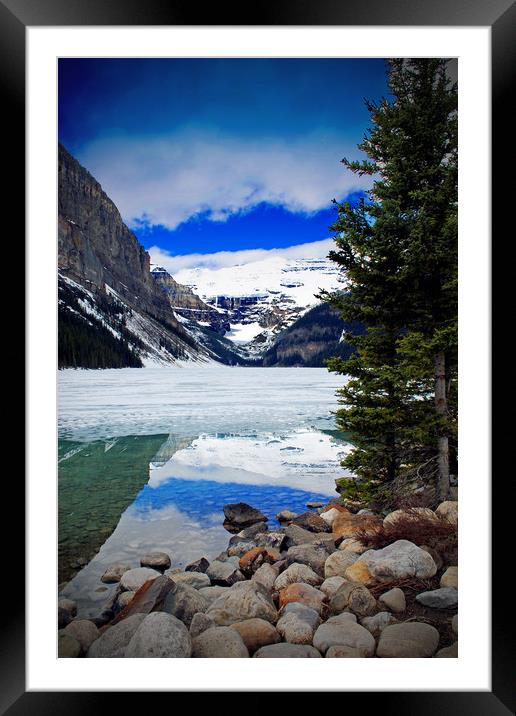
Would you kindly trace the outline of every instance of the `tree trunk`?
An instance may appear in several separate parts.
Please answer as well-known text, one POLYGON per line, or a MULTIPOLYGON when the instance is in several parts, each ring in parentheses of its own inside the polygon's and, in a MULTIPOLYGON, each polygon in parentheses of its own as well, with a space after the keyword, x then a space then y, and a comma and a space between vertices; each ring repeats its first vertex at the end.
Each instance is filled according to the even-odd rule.
MULTIPOLYGON (((440 433, 437 444, 438 470, 438 479, 437 490, 439 501, 447 500, 449 490, 449 448, 447 435, 443 434, 443 428, 440 428, 440 433)), ((435 409, 438 416, 444 418, 447 416, 446 375, 446 363, 444 351, 435 355, 434 363, 435 369, 435 409)))

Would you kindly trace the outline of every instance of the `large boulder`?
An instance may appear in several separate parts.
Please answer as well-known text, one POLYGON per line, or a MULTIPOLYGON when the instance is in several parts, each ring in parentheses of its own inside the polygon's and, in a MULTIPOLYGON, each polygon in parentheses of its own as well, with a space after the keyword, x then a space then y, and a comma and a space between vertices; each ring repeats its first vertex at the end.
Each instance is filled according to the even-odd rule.
POLYGON ((279 591, 285 588, 290 584, 297 583, 304 583, 313 586, 321 585, 322 578, 307 565, 299 563, 293 563, 288 567, 275 579, 274 588, 279 591))
POLYGON ((329 600, 331 599, 341 586, 348 581, 344 578, 339 576, 335 576, 325 579, 324 582, 319 587, 321 591, 325 593, 329 600))
POLYGON ((199 589, 199 594, 207 601, 209 605, 213 603, 217 599, 221 596, 229 591, 230 587, 216 586, 207 587, 199 589))
POLYGON ((87 658, 119 658, 124 656, 125 648, 144 619, 146 614, 136 614, 126 618, 117 624, 109 627, 92 643, 87 653, 87 658))
POLYGON ((166 596, 161 610, 172 615, 181 621, 189 628, 193 615, 198 612, 205 612, 208 607, 208 603, 200 593, 200 591, 186 584, 180 583, 176 583, 166 596))
POLYGON ((378 610, 377 604, 376 600, 369 590, 363 585, 350 582, 345 582, 335 593, 331 599, 329 605, 329 612, 332 614, 339 614, 345 610, 348 610, 361 617, 369 616, 375 614, 378 610))
POLYGON ((432 608, 441 609, 453 608, 457 607, 458 601, 458 591, 451 587, 443 587, 438 589, 424 592, 421 593, 416 596, 416 601, 417 601, 424 606, 432 608))
POLYGON ((249 580, 244 582, 234 584, 229 590, 214 601, 208 608, 206 612, 218 625, 224 626, 229 625, 252 618, 260 618, 274 624, 277 620, 278 616, 275 605, 266 589, 258 583, 249 580))
POLYGON ((332 530, 334 535, 345 538, 352 538, 360 534, 373 535, 377 534, 382 528, 382 519, 376 516, 366 515, 358 515, 350 513, 341 512, 332 525, 332 530))
POLYGON ((417 577, 423 579, 436 575, 437 568, 433 559, 427 552, 408 540, 399 540, 381 549, 377 550, 369 550, 358 557, 355 563, 348 568, 345 575, 348 579, 368 585, 378 582, 390 582, 412 577, 417 577))
POLYGON ((225 518, 224 527, 231 532, 238 532, 247 527, 259 522, 266 522, 268 519, 261 511, 245 503, 241 503, 226 504, 223 508, 225 518))
POLYGON ((286 642, 300 644, 312 644, 314 634, 321 621, 319 614, 317 611, 299 602, 291 602, 286 605, 282 611, 276 627, 278 631, 286 642))
POLYGON ((287 566, 297 563, 303 564, 309 567, 320 576, 324 577, 324 566, 329 552, 323 547, 310 544, 303 544, 291 547, 288 551, 286 558, 287 562, 287 566))
POLYGON ((281 638, 276 628, 268 621, 258 618, 253 618, 232 624, 230 628, 235 629, 240 635, 245 645, 251 654, 263 646, 280 642, 281 638))
POLYGON ((254 654, 254 658, 321 658, 320 652, 312 646, 308 645, 294 644, 284 642, 279 644, 269 645, 261 648, 254 654))
POLYGON ((120 587, 122 591, 137 591, 147 581, 151 579, 155 579, 159 577, 161 573, 157 570, 144 567, 139 567, 141 568, 130 569, 123 574, 120 580, 120 587))
POLYGON ((229 627, 219 626, 210 628, 200 634, 193 639, 193 652, 192 656, 195 658, 249 658, 249 652, 240 635, 236 630, 229 627))
POLYGON ((82 650, 79 641, 72 635, 64 631, 66 630, 60 630, 58 633, 58 658, 76 658, 80 656, 82 650))
POLYGON ((339 550, 352 552, 358 555, 361 555, 369 549, 363 543, 356 539, 352 538, 347 538, 341 541, 339 546, 339 550))
POLYGON ((252 577, 251 581, 261 584, 266 590, 270 592, 273 590, 276 578, 278 577, 279 571, 278 567, 276 565, 272 565, 265 563, 258 568, 252 577))
POLYGON ((311 544, 324 547, 329 553, 336 549, 335 544, 336 536, 330 533, 318 533, 312 532, 294 524, 290 524, 284 531, 285 537, 285 547, 290 548, 294 546, 311 544))
POLYGON ((187 658, 191 656, 192 646, 192 640, 186 627, 180 620, 170 614, 163 612, 154 612, 144 617, 125 649, 124 656, 128 658, 187 658))
POLYGON ((345 577, 347 568, 351 566, 357 560, 359 555, 351 551, 344 551, 338 550, 327 557, 324 567, 324 576, 327 578, 336 576, 345 577))
POLYGON ((174 587, 174 583, 165 575, 161 575, 155 579, 149 580, 142 585, 136 592, 122 592, 118 599, 120 604, 120 598, 127 594, 130 595, 127 602, 113 622, 116 623, 134 614, 142 613, 147 614, 154 610, 160 610, 167 595, 174 587))
POLYGON ((147 554, 141 558, 140 562, 140 566, 158 570, 158 571, 163 572, 171 566, 171 560, 168 554, 161 552, 153 552, 147 554))
POLYGON ((206 574, 213 585, 230 587, 237 582, 244 581, 245 577, 234 562, 229 560, 225 562, 218 560, 214 560, 207 569, 206 574))
POLYGON ((436 652, 439 642, 439 632, 432 626, 425 623, 413 622, 405 622, 386 626, 381 633, 376 653, 377 657, 390 658, 416 658, 431 657, 436 652))
POLYGON ((312 586, 302 583, 294 583, 289 585, 279 592, 279 604, 280 608, 292 602, 299 602, 316 611, 320 615, 322 614, 327 598, 324 593, 312 586))
POLYGON ((443 502, 436 508, 435 512, 438 516, 443 518, 452 524, 457 525, 458 523, 458 501, 450 501, 443 502))
POLYGON ((291 524, 298 526, 313 533, 332 532, 331 526, 316 513, 312 512, 306 512, 299 515, 291 521, 291 524))
POLYGON ((64 632, 74 637, 80 644, 82 653, 86 653, 94 641, 99 638, 100 635, 97 627, 92 621, 80 619, 72 622, 65 627, 64 632))
POLYGON ((375 647, 375 639, 369 631, 360 625, 348 620, 347 622, 339 624, 327 623, 320 625, 315 633, 312 644, 324 654, 332 646, 344 646, 356 649, 365 657, 369 657, 374 655, 375 647))
POLYGON ((401 522, 405 523, 409 521, 412 522, 417 522, 421 520, 429 521, 436 521, 436 517, 434 512, 431 509, 423 507, 400 508, 386 515, 383 521, 383 526, 386 528, 390 528, 401 522))

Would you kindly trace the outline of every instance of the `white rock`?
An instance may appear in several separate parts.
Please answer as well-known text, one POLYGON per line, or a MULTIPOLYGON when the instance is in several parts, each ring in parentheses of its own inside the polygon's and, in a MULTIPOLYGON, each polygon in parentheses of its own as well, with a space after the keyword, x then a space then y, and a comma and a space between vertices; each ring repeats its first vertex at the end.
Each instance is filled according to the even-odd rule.
POLYGON ((258 583, 250 581, 246 581, 233 585, 227 592, 216 599, 208 608, 206 612, 218 625, 227 626, 237 622, 256 617, 273 623, 277 621, 278 615, 275 605, 266 589, 258 583))
POLYGON ((324 575, 326 579, 335 576, 344 577, 347 568, 351 566, 358 558, 357 554, 351 551, 345 551, 337 550, 326 559, 324 567, 324 575))
POLYGON ((338 576, 334 576, 326 579, 319 588, 323 592, 331 599, 338 589, 347 581, 345 578, 338 576))
POLYGON ((336 518, 341 512, 335 508, 331 508, 328 510, 320 513, 320 517, 329 525, 331 526, 336 518))
POLYGON ((277 577, 274 584, 274 588, 279 591, 285 588, 290 584, 297 583, 303 583, 315 586, 321 584, 322 578, 317 574, 307 565, 299 563, 293 563, 277 577))
POLYGON ((297 602, 287 604, 282 610, 281 616, 276 625, 277 630, 286 642, 298 644, 311 644, 315 631, 320 624, 321 620, 317 611, 297 602))
POLYGON ((365 565, 373 580, 389 582, 410 577, 427 578, 434 576, 437 570, 436 564, 430 554, 408 540, 399 540, 378 550, 369 550, 360 556, 348 571, 349 576, 359 566, 365 565))

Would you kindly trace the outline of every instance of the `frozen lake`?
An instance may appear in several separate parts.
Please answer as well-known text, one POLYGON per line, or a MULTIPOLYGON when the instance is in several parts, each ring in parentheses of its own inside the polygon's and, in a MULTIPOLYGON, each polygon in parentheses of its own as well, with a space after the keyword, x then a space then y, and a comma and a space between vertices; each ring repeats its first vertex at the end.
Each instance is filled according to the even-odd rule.
POLYGON ((230 534, 222 527, 224 503, 245 501, 262 510, 274 525, 276 512, 286 508, 302 513, 308 500, 335 497, 335 479, 344 474, 339 462, 350 447, 335 430, 336 391, 344 379, 317 368, 229 368, 213 367, 104 370, 100 371, 61 371, 59 375, 59 580, 66 581, 75 574, 64 591, 78 601, 81 613, 91 615, 99 612, 114 587, 102 584, 99 577, 110 563, 119 561, 139 567, 139 558, 148 550, 162 550, 170 554, 173 568, 204 556, 211 560, 226 547, 230 534))

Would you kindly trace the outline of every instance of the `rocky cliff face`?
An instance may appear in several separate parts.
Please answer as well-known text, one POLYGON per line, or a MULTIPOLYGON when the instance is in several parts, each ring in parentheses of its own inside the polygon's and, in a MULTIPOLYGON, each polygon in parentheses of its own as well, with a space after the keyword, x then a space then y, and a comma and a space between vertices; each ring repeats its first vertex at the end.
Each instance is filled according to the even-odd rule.
POLYGON ((203 362, 214 359, 224 363, 239 363, 241 358, 237 351, 233 354, 230 343, 210 334, 209 322, 202 326, 196 323, 196 315, 212 311, 187 287, 182 286, 169 276, 158 282, 151 274, 149 255, 124 223, 118 210, 95 179, 61 144, 58 155, 58 259, 59 283, 59 367, 108 367, 139 366, 151 363, 172 363, 178 360, 203 362))

